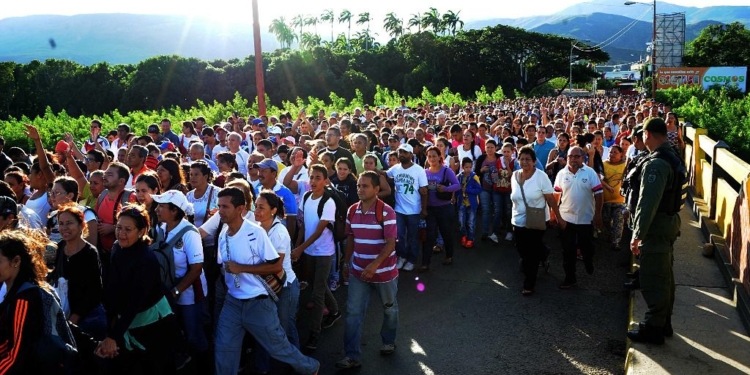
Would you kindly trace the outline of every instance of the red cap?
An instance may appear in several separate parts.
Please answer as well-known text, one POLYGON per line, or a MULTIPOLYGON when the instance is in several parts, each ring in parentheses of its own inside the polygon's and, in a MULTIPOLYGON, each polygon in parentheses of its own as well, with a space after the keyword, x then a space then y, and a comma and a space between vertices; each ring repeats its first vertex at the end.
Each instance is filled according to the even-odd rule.
POLYGON ((67 152, 69 148, 70 147, 68 143, 63 140, 61 140, 56 144, 55 151, 56 152, 67 152))

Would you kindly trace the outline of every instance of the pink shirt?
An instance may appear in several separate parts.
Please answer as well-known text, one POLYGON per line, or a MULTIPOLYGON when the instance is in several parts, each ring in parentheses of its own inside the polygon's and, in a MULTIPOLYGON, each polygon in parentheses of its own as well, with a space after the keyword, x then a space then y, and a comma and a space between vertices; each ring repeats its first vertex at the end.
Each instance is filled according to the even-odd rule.
POLYGON ((386 238, 397 238, 396 214, 394 210, 388 205, 380 201, 363 213, 359 207, 359 202, 350 207, 347 214, 346 231, 347 235, 351 234, 354 238, 354 251, 352 257, 352 265, 350 275, 371 283, 383 283, 395 279, 398 275, 397 262, 395 250, 382 262, 372 278, 365 280, 360 276, 363 270, 379 256, 386 242, 386 238), (375 211, 376 207, 382 207, 382 226, 375 211))

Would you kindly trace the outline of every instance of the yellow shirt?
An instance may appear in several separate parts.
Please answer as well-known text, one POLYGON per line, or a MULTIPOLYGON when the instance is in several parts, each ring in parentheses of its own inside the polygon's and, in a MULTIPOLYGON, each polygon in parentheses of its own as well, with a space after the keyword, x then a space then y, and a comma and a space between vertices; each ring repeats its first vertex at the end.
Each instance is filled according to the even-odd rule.
POLYGON ((625 203, 625 197, 620 194, 621 182, 622 184, 624 170, 626 166, 626 163, 612 164, 608 161, 604 161, 604 177, 603 181, 614 189, 614 193, 605 188, 604 187, 603 194, 604 203, 625 203))

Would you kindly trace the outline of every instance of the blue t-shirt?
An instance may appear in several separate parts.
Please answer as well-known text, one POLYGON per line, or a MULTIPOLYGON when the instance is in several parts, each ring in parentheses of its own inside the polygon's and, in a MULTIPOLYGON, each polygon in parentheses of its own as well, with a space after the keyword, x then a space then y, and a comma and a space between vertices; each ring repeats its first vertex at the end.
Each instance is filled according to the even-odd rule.
MULTIPOLYGON (((277 181, 277 183, 272 190, 284 201, 284 207, 286 215, 292 215, 296 216, 298 211, 295 197, 293 193, 285 186, 277 181)), ((263 188, 262 184, 258 184, 255 189, 256 197, 263 188)))
POLYGON ((549 154, 555 147, 555 143, 554 143, 546 139, 544 143, 540 145, 536 140, 533 144, 534 152, 535 150, 537 160, 541 160, 543 164, 546 164, 549 154))

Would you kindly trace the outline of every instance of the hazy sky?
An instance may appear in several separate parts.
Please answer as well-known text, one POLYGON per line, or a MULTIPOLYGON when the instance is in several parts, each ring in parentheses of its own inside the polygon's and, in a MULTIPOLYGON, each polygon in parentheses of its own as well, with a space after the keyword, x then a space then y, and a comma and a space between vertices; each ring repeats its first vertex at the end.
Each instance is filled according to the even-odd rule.
MULTIPOLYGON (((386 13, 393 11, 399 16, 408 19, 410 14, 424 11, 431 7, 437 8, 441 13, 449 10, 460 11, 460 16, 464 21, 492 18, 512 18, 551 14, 570 6, 585 1, 579 0, 535 0, 491 2, 486 0, 433 0, 427 1, 379 0, 374 2, 333 0, 316 1, 304 0, 279 0, 275 1, 259 0, 259 12, 262 16, 261 24, 268 25, 271 19, 284 15, 288 20, 298 14, 312 14, 319 15, 325 9, 333 9, 337 15, 342 9, 349 9, 355 15, 361 12, 369 11, 373 19, 380 24, 386 13)), ((105 0, 101 1, 83 0, 3 0, 0 9, 0 19, 19 16, 46 14, 66 15, 100 13, 178 14, 198 15, 207 16, 216 20, 232 19, 246 22, 252 19, 251 1, 225 0, 105 0)), ((669 3, 687 6, 748 5, 748 0, 670 0, 669 3)), ((620 0, 595 0, 591 2, 603 7, 621 7, 624 1, 620 0)))

